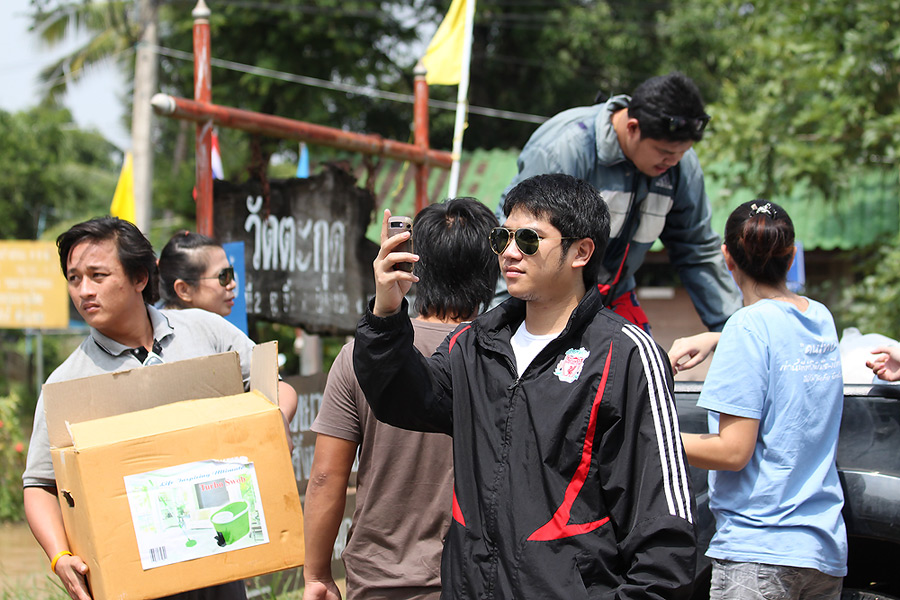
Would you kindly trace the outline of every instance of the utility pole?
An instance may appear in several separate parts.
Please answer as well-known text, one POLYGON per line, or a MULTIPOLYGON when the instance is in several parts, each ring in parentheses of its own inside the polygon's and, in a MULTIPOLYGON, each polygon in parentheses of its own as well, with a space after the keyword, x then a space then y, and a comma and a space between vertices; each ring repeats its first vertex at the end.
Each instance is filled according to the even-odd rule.
POLYGON ((134 192, 137 227, 146 234, 150 232, 151 219, 153 159, 151 138, 153 113, 151 99, 157 88, 157 66, 156 47, 158 43, 157 20, 157 0, 139 0, 139 9, 141 32, 137 47, 135 65, 132 128, 132 144, 134 175, 134 192))
MULTIPOLYGON (((214 238, 213 215, 213 182, 211 158, 213 123, 211 119, 196 122, 195 164, 196 214, 197 232, 214 238)), ((193 19, 194 79, 194 100, 206 106, 211 104, 211 40, 209 19, 211 12, 203 0, 199 0, 192 11, 193 19)))

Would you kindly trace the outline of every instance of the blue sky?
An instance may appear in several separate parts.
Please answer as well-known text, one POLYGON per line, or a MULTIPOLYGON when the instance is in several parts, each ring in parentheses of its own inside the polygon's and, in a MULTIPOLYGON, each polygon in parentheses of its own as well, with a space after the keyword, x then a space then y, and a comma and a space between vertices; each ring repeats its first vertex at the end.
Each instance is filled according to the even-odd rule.
MULTIPOLYGON (((77 47, 77 42, 67 43, 52 49, 45 47, 36 36, 29 32, 29 0, 0 0, 0 109, 13 112, 27 109, 38 102, 40 91, 37 78, 40 70, 72 48, 77 47)), ((64 103, 72 112, 76 122, 81 128, 98 130, 109 140, 124 150, 130 148, 130 135, 123 122, 124 104, 121 99, 126 90, 123 78, 112 65, 105 65, 87 74, 84 79, 67 94, 64 103)))

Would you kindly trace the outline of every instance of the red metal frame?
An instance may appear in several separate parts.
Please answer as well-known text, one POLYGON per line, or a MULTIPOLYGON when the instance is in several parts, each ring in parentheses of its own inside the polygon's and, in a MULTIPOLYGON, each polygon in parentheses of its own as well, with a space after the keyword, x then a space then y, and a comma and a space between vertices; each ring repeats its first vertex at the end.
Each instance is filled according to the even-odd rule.
MULTIPOLYGON (((213 184, 211 161, 212 120, 200 120, 196 126, 196 155, 195 168, 196 210, 197 232, 205 235, 213 237, 213 204, 212 200, 213 184)), ((211 103, 211 74, 210 51, 211 47, 209 19, 210 12, 204 2, 200 0, 192 13, 194 17, 193 33, 194 63, 194 97, 197 102, 207 104, 211 103)))
MULTIPOLYGON (((427 152, 429 148, 429 134, 428 105, 429 93, 425 68, 420 62, 416 65, 414 85, 414 144, 427 152)), ((416 186, 415 207, 416 214, 428 204, 427 185, 429 174, 429 166, 425 163, 420 163, 416 165, 415 182, 416 186)))
POLYGON ((210 11, 203 0, 199 0, 193 11, 194 81, 194 100, 158 95, 152 100, 157 113, 196 122, 196 200, 197 232, 213 237, 213 182, 211 162, 211 147, 212 127, 216 125, 279 138, 296 140, 368 154, 409 161, 415 164, 416 213, 428 204, 427 185, 430 166, 449 169, 452 163, 452 155, 448 152, 429 149, 428 106, 428 87, 423 69, 417 68, 415 75, 414 122, 414 144, 400 142, 375 135, 350 132, 296 120, 213 104, 211 92, 211 41, 209 22, 210 11))

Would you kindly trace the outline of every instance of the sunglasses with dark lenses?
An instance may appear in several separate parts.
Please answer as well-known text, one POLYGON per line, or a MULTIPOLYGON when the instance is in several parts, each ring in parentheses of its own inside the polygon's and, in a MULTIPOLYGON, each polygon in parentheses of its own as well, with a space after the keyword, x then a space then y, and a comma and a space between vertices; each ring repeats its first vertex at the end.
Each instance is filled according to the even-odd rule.
POLYGON ((210 277, 202 277, 197 279, 203 280, 210 279, 217 279, 219 283, 222 287, 225 287, 231 283, 234 279, 234 270, 233 266, 231 266, 222 269, 217 275, 210 277))
POLYGON ((510 242, 514 239, 516 245, 522 254, 530 256, 535 254, 538 251, 540 242, 545 239, 581 239, 570 237, 541 237, 535 230, 528 228, 521 228, 514 230, 503 227, 494 227, 489 236, 490 245, 493 252, 498 255, 502 254, 508 246, 510 242))
POLYGON ((708 114, 697 118, 690 118, 678 116, 672 116, 661 113, 660 117, 668 123, 668 128, 670 133, 685 130, 691 131, 697 133, 702 133, 705 129, 711 118, 708 114))

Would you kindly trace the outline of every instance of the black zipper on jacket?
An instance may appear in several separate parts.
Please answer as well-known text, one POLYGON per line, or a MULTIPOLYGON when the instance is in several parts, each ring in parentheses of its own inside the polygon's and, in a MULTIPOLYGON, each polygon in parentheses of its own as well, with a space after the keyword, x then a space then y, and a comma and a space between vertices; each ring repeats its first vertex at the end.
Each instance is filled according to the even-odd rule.
POLYGON ((520 378, 518 375, 517 367, 514 365, 512 360, 508 356, 505 357, 510 368, 512 372, 516 373, 516 376, 513 382, 507 387, 507 391, 514 391, 517 386, 518 386, 520 382, 520 378))
POLYGON ((509 468, 509 452, 511 436, 510 434, 514 401, 520 381, 515 363, 507 354, 501 353, 504 357, 511 372, 515 377, 512 383, 506 388, 509 393, 509 406, 507 412, 501 444, 501 451, 499 461, 495 469, 494 486, 494 494, 489 506, 489 518, 485 524, 486 532, 495 540, 490 545, 489 563, 491 572, 487 582, 487 588, 485 598, 493 598, 498 574, 499 563, 498 532, 497 518, 498 520, 500 482, 504 474, 509 468))

